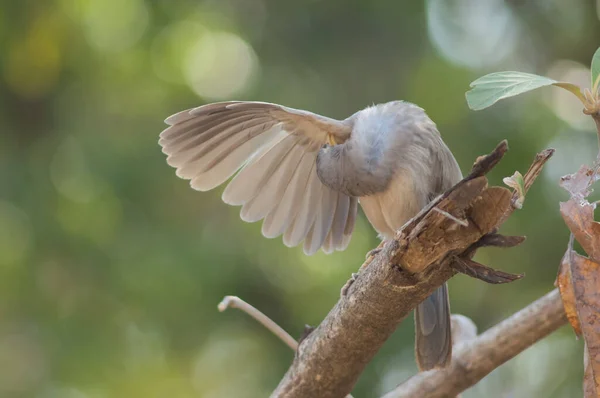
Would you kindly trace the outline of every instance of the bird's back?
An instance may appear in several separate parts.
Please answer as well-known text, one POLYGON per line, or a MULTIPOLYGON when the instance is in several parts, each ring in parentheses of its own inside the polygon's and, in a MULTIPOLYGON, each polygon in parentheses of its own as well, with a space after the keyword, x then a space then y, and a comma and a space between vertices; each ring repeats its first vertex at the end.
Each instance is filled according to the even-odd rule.
POLYGON ((360 198, 360 204, 371 223, 382 236, 389 237, 433 198, 452 186, 461 179, 461 173, 458 165, 452 154, 443 141, 435 125, 421 107, 399 100, 363 109, 349 118, 353 126, 350 138, 343 144, 329 149, 331 156, 327 155, 327 149, 319 156, 318 171, 323 182, 332 188, 360 198))

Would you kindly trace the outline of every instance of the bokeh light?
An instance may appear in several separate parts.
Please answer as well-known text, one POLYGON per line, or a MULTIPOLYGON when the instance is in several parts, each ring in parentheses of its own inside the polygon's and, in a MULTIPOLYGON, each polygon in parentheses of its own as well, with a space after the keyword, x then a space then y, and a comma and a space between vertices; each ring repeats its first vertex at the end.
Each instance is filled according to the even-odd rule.
POLYGON ((198 40, 188 51, 184 68, 185 77, 190 87, 199 95, 209 100, 217 100, 243 94, 249 87, 258 72, 258 59, 251 46, 241 38, 235 34, 223 32, 206 32, 198 40))
POLYGON ((33 243, 33 233, 28 216, 20 209, 8 202, 0 200, 0 253, 3 253, 0 257, 0 267, 13 266, 22 265, 21 261, 25 259, 33 243))
POLYGON ((152 62, 154 70, 158 77, 168 82, 185 84, 184 70, 183 65, 188 53, 194 44, 204 35, 209 33, 207 28, 198 23, 188 21, 184 21, 166 27, 155 37, 152 49, 152 62))
POLYGON ((0 334, 0 395, 7 396, 14 396, 26 392, 32 388, 38 386, 43 383, 49 371, 46 358, 42 350, 40 343, 31 332, 19 331, 17 326, 17 330, 11 333, 0 334))
MULTIPOLYGON (((595 134, 595 125, 592 119, 585 116, 582 111, 581 106, 581 102, 571 93, 561 89, 548 90, 546 97, 546 101, 556 115, 573 127, 577 129, 590 132, 595 134)), ((570 82, 584 88, 590 88, 590 68, 580 63, 568 60, 559 60, 552 64, 546 75, 558 81, 570 82)))
POLYGON ((4 73, 6 82, 18 94, 27 98, 37 98, 47 93, 57 82, 61 68, 62 54, 61 44, 62 34, 59 23, 54 14, 50 13, 33 19, 26 34, 11 42, 5 52, 4 61, 4 73))
POLYGON ((448 2, 443 0, 427 0, 428 31, 433 44, 446 58, 456 64, 472 68, 480 68, 492 65, 501 61, 514 50, 519 36, 519 24, 513 13, 504 1, 500 0, 481 1, 475 0, 457 0, 448 2))
POLYGON ((134 45, 142 36, 149 23, 149 13, 144 0, 83 0, 83 18, 81 22, 89 44, 104 52, 110 53, 115 52, 120 52, 134 45))

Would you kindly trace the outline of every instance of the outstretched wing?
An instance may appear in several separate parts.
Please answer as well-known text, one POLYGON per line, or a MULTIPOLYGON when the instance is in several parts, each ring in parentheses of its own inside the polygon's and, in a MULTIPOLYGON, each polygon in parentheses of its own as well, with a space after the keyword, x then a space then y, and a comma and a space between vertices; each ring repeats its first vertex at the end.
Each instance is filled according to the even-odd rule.
POLYGON ((165 120, 170 126, 161 133, 159 143, 167 156, 167 163, 176 168, 178 177, 190 180, 191 187, 200 191, 207 191, 220 185, 240 170, 228 185, 222 196, 223 201, 231 205, 242 205, 241 218, 249 223, 264 219, 262 230, 264 236, 273 238, 283 234, 283 241, 289 248, 304 242, 304 253, 313 255, 321 246, 326 253, 347 248, 354 225, 357 208, 357 199, 332 190, 321 183, 316 173, 316 159, 319 149, 326 143, 342 143, 350 136, 351 126, 346 123, 307 112, 269 103, 232 101, 210 104, 178 113, 165 120))

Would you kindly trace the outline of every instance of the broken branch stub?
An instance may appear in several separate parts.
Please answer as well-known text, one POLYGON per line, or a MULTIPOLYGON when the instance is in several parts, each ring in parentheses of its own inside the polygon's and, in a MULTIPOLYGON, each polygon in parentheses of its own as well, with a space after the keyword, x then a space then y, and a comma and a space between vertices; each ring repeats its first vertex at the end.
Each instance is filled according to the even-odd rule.
MULTIPOLYGON (((490 208, 495 208, 507 193, 510 198, 510 192, 503 188, 496 187, 488 188, 488 182, 485 176, 502 158, 508 150, 507 142, 503 139, 490 154, 478 157, 469 174, 452 188, 434 200, 404 226, 396 235, 400 245, 393 260, 402 265, 402 269, 414 273, 421 272, 432 263, 442 259, 448 253, 454 251, 463 251, 493 229, 497 225, 489 226, 490 222, 484 222, 491 217, 479 215, 481 210, 486 213, 490 208), (469 220, 466 226, 453 220, 453 218, 469 220), (448 213, 452 217, 447 217, 444 213, 448 213), (435 207, 439 211, 432 211, 435 207)), ((492 209, 491 219, 498 218, 494 216, 496 212, 492 209)))
MULTIPOLYGON (((518 198, 521 205, 524 196, 541 171, 545 163, 554 153, 554 149, 547 149, 537 154, 532 164, 523 177, 523 189, 511 191, 503 187, 488 187, 487 178, 483 175, 499 162, 508 149, 506 141, 502 141, 490 155, 479 157, 475 163, 470 174, 450 190, 435 200, 418 215, 406 224, 399 234, 398 239, 400 243, 398 255, 393 258, 407 271, 414 273, 421 272, 431 264, 444 258, 448 253, 452 252, 470 260, 478 248, 489 244, 485 243, 490 235, 502 236, 494 233, 515 209, 521 207, 515 205, 518 198), (464 224, 456 222, 454 218, 469 221, 464 224), (439 211, 431 212, 432 207, 439 211)), ((470 261, 451 265, 457 271, 490 283, 504 283, 522 278, 522 275, 504 273, 470 261)), ((513 237, 511 241, 503 240, 504 247, 515 246, 523 241, 523 237, 513 237)))
MULTIPOLYGON (((418 273, 434 262, 444 257, 448 252, 470 246, 482 236, 481 232, 475 223, 469 222, 467 226, 461 225, 445 215, 435 211, 429 211, 412 229, 409 227, 404 229, 401 236, 402 249, 396 259, 403 269, 412 273, 418 273)), ((453 191, 439 202, 435 208, 441 209, 455 217, 461 219, 465 217, 468 209, 483 193, 487 186, 487 179, 483 176, 468 181, 462 185, 462 189, 453 191)))
POLYGON ((526 236, 506 236, 493 232, 485 235, 470 248, 474 249, 484 247, 497 247, 508 248, 518 246, 526 240, 526 236))
POLYGON ((476 262, 467 258, 462 258, 457 256, 451 264, 451 267, 459 272, 491 284, 499 284, 508 283, 520 279, 525 275, 521 274, 513 274, 493 269, 476 262))
MULTIPOLYGON (((489 187, 485 174, 498 163, 507 150, 507 143, 503 140, 490 155, 479 157, 470 174, 449 190, 435 199, 397 232, 394 239, 385 242, 378 253, 365 261, 358 274, 344 291, 338 302, 316 329, 301 341, 292 365, 271 397, 340 397, 349 393, 365 367, 405 317, 418 305, 458 271, 450 265, 456 257, 472 256, 477 247, 496 242, 500 246, 513 246, 521 242, 523 238, 501 238, 496 233, 501 223, 514 209, 511 203, 511 192, 505 188, 489 187), (483 242, 476 246, 483 237, 483 242)), ((477 274, 483 273, 487 279, 500 276, 509 279, 513 276, 490 269, 481 270, 479 265, 477 274)), ((543 156, 544 162, 552 153, 543 156)))

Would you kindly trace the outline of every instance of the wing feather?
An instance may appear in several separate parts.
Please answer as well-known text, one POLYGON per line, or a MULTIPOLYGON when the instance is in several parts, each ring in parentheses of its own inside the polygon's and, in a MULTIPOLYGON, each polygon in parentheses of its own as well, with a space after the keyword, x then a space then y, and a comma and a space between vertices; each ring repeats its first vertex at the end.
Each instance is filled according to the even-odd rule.
POLYGON ((322 247, 323 252, 326 254, 331 254, 335 249, 334 245, 332 239, 333 241, 331 230, 330 230, 328 234, 322 247))
POLYGON ((358 198, 354 197, 349 197, 350 203, 348 212, 348 216, 346 222, 343 238, 341 245, 336 248, 341 251, 346 249, 350 241, 351 236, 353 232, 355 224, 358 205, 358 198))
MULTIPOLYGON (((296 137, 283 133, 284 137, 281 141, 263 153, 258 155, 245 165, 228 185, 222 196, 224 202, 231 205, 242 205, 255 197, 268 181, 271 176, 275 174, 278 168, 282 168, 289 173, 298 163, 303 152, 301 148, 297 148, 298 142, 296 137), (289 167, 290 158, 297 158, 298 162, 289 167)), ((291 178, 291 174, 285 183, 286 185, 291 178)))
MULTIPOLYGON (((298 164, 299 155, 302 155, 302 150, 294 146, 283 153, 285 157, 278 166, 278 167, 264 176, 264 183, 257 188, 253 187, 253 194, 252 198, 244 203, 241 212, 241 217, 244 221, 253 222, 263 219, 275 208, 282 197, 294 171, 293 167, 298 164)), ((256 179, 253 184, 257 185, 256 181, 261 181, 256 179)), ((284 150, 287 148, 282 146, 284 150)))
POLYGON ((299 211, 294 220, 293 226, 289 228, 284 235, 284 244, 290 247, 296 246, 305 239, 313 224, 317 215, 315 211, 318 207, 321 197, 321 193, 324 186, 320 181, 316 173, 316 164, 313 163, 309 176, 306 191, 302 198, 302 204, 299 211))
POLYGON ((174 114, 164 121, 169 125, 160 135, 159 143, 167 157, 168 164, 176 168, 178 176, 189 180, 194 189, 206 191, 221 185, 237 172, 222 194, 224 203, 243 206, 239 214, 243 220, 251 222, 263 219, 262 234, 267 237, 283 236, 284 244, 295 247, 304 241, 304 251, 311 255, 321 248, 326 252, 344 249, 348 244, 356 218, 356 199, 332 190, 321 183, 316 172, 316 159, 319 149, 328 141, 343 142, 350 136, 351 124, 303 111, 268 103, 231 101, 206 105, 174 114))
POLYGON ((335 208, 337 204, 337 194, 327 187, 322 185, 320 198, 317 198, 317 211, 315 220, 312 226, 310 240, 308 236, 305 240, 304 251, 307 255, 311 255, 317 252, 324 243, 331 229, 333 218, 335 214, 335 208))
POLYGON ((266 118, 255 118, 246 120, 227 128, 222 129, 222 126, 217 126, 196 137, 190 142, 186 142, 181 146, 176 145, 167 147, 175 151, 175 154, 169 156, 167 160, 170 165, 178 167, 184 164, 189 164, 207 158, 213 157, 225 150, 229 147, 242 144, 270 130, 274 124, 266 118))
POLYGON ((330 233, 331 235, 331 241, 334 248, 341 247, 344 237, 344 232, 346 225, 350 208, 350 198, 342 193, 338 193, 337 197, 337 201, 336 208, 334 216, 330 233))
POLYGON ((294 172, 294 174, 287 187, 284 194, 279 203, 273 211, 268 214, 264 221, 262 229, 263 235, 270 238, 276 237, 282 234, 286 231, 291 228, 291 225, 299 211, 302 203, 303 196, 306 192, 306 188, 308 183, 311 170, 311 166, 316 160, 312 153, 303 153, 294 172))

